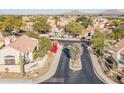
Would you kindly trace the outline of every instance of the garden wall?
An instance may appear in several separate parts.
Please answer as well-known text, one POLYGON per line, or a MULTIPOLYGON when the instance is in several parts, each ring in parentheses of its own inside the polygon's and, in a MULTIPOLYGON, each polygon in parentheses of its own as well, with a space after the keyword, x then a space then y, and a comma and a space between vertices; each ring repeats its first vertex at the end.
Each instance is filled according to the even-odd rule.
MULTIPOLYGON (((39 68, 43 67, 44 63, 47 61, 48 55, 45 55, 42 59, 42 60, 31 63, 27 64, 23 67, 25 67, 25 72, 27 72, 38 69, 39 68)), ((6 71, 10 72, 13 72, 20 73, 20 66, 18 65, 0 65, 0 72, 8 72, 6 71)))
POLYGON ((20 73, 20 66, 18 65, 0 65, 0 71, 3 72, 15 72, 20 73))
POLYGON ((39 68, 43 67, 44 64, 47 60, 48 56, 46 54, 42 59, 42 60, 34 62, 35 63, 30 63, 25 65, 25 72, 27 72, 38 69, 39 68))

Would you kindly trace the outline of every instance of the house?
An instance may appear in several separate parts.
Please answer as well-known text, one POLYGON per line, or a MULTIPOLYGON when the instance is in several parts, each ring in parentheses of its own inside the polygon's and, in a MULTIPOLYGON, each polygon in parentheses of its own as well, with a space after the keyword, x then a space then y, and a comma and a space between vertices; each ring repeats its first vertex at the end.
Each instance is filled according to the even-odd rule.
POLYGON ((108 20, 104 18, 98 17, 97 17, 93 19, 94 28, 100 29, 104 29, 106 27, 106 23, 108 23, 108 20))
POLYGON ((57 28, 56 27, 56 20, 52 17, 50 16, 47 20, 47 22, 51 29, 57 28))
POLYGON ((20 28, 25 31, 33 31, 33 28, 34 22, 30 20, 35 18, 32 17, 34 16, 22 16, 22 20, 24 20, 22 22, 26 25, 24 25, 20 28))
POLYGON ((29 36, 24 35, 17 38, 17 39, 12 41, 3 48, 0 50, 0 64, 10 65, 14 65, 19 64, 19 63, 20 54, 25 60, 25 62, 33 61, 33 53, 37 47, 38 43, 38 40, 31 38, 27 37, 29 36))
POLYGON ((112 48, 113 52, 114 52, 113 55, 115 59, 117 59, 118 62, 122 64, 124 64, 124 39, 119 40, 112 48))
POLYGON ((84 36, 85 38, 89 38, 94 34, 94 30, 92 26, 88 26, 84 31, 84 36))
POLYGON ((60 25, 58 26, 63 27, 68 24, 71 20, 68 19, 70 18, 60 17, 60 19, 57 23, 57 25, 60 25))

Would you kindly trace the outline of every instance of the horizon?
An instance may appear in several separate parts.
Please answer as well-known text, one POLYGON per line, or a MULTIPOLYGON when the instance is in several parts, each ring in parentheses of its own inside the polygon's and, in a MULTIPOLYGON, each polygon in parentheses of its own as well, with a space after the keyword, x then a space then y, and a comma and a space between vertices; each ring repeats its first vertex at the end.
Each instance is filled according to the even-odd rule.
POLYGON ((106 10, 118 10, 123 13, 124 13, 124 9, 0 9, 0 16, 2 14, 6 14, 4 15, 9 14, 15 14, 19 15, 26 14, 65 14, 75 10, 80 12, 83 13, 88 13, 95 14, 104 12, 106 10))

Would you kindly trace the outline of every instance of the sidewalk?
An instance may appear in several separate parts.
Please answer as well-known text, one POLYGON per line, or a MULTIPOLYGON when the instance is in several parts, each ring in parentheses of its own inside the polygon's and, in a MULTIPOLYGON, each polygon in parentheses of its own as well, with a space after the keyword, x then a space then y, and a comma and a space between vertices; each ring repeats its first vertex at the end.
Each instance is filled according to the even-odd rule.
POLYGON ((62 50, 62 46, 59 46, 57 53, 56 52, 55 57, 51 63, 51 66, 49 70, 45 75, 41 76, 40 77, 33 80, 17 79, 1 79, 0 77, 0 83, 5 84, 29 84, 36 83, 40 83, 48 79, 54 75, 57 69, 59 62, 59 61, 61 54, 62 50))
POLYGON ((90 54, 92 61, 93 68, 95 73, 99 78, 99 79, 105 83, 106 84, 117 84, 117 83, 107 77, 102 71, 100 64, 98 62, 97 56, 92 53, 90 53, 90 54))
POLYGON ((31 80, 27 80, 21 79, 23 80, 17 79, 0 79, 0 84, 32 84, 32 81, 31 80))
POLYGON ((32 81, 32 83, 40 83, 48 79, 54 75, 57 69, 59 62, 59 61, 61 54, 62 50, 62 46, 60 46, 59 49, 56 54, 54 60, 50 63, 52 63, 51 66, 50 70, 44 75, 32 81))

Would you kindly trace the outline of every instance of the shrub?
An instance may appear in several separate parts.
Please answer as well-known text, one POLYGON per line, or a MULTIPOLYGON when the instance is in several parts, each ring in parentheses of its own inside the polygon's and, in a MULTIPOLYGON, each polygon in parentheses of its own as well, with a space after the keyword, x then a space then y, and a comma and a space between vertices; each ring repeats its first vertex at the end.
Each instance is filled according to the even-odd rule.
POLYGON ((1 50, 4 46, 5 48, 5 45, 1 45, 3 46, 0 46, 0 48, 1 50))
POLYGON ((8 73, 9 72, 9 68, 5 68, 5 72, 8 73))
POLYGON ((40 56, 38 51, 35 51, 33 55, 33 59, 36 60, 40 57, 38 56, 40 56))
POLYGON ((48 50, 50 50, 52 46, 52 44, 50 40, 46 37, 42 37, 40 38, 39 39, 38 46, 38 50, 35 51, 33 57, 34 60, 38 59, 37 58, 45 56, 48 52, 48 50))
POLYGON ((32 38, 34 38, 38 39, 39 38, 39 34, 36 32, 28 31, 27 30, 26 35, 32 38))
POLYGON ((10 36, 12 34, 8 31, 1 31, 2 35, 5 36, 10 36))
POLYGON ((41 37, 39 40, 38 48, 39 50, 39 54, 43 56, 44 56, 44 53, 45 55, 48 51, 49 50, 50 50, 52 46, 52 42, 46 37, 41 37))

